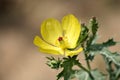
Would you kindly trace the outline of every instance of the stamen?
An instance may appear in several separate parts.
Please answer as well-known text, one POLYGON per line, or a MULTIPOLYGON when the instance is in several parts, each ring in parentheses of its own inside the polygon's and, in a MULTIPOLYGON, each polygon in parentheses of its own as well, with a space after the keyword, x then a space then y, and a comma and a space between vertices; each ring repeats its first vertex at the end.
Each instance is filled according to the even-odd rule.
POLYGON ((64 38, 60 37, 59 36, 58 41, 62 41, 63 39, 64 38))

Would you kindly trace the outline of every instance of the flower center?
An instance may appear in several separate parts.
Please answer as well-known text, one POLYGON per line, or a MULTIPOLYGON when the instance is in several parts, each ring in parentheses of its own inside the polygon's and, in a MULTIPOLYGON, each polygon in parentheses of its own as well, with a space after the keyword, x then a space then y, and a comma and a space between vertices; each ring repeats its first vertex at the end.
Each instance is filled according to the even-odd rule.
POLYGON ((61 41, 63 41, 63 37, 59 37, 58 39, 59 43, 61 41))
POLYGON ((59 47, 63 49, 63 50, 66 49, 66 43, 64 37, 60 37, 58 38, 59 46, 59 47))

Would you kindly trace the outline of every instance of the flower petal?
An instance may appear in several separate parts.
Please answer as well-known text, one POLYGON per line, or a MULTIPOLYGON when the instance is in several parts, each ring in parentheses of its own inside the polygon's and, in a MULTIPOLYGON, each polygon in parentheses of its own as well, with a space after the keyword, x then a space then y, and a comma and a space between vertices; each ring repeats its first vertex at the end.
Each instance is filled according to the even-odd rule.
POLYGON ((64 17, 63 17, 62 21, 62 25, 64 37, 67 37, 69 45, 69 48, 75 48, 76 47, 76 43, 78 40, 80 34, 81 28, 80 22, 78 21, 76 17, 71 14, 69 15, 68 15, 64 17))
POLYGON ((34 39, 33 43, 37 46, 38 46, 40 51, 45 53, 56 54, 57 55, 62 54, 63 56, 64 53, 61 48, 56 47, 49 44, 44 41, 38 36, 37 35, 34 39))
POLYGON ((65 56, 71 56, 71 57, 78 54, 78 53, 83 51, 83 48, 79 48, 78 50, 72 50, 74 51, 68 50, 65 51, 65 56))
POLYGON ((56 19, 50 18, 52 19, 48 19, 43 22, 41 26, 41 34, 44 40, 49 43, 53 45, 58 46, 56 44, 56 40, 60 37, 62 36, 62 28, 59 22, 59 21, 56 20, 56 19))

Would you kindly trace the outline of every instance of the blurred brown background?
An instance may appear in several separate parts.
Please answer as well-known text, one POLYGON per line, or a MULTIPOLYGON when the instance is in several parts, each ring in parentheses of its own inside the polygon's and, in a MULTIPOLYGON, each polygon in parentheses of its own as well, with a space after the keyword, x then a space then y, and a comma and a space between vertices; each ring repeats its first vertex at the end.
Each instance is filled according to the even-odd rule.
MULTIPOLYGON (((60 20, 63 16, 68 14, 71 13, 77 16, 81 22, 87 23, 92 16, 96 16, 99 22, 100 27, 99 30, 100 37, 98 41, 100 42, 113 37, 116 41, 120 41, 120 0, 0 0, 0 80, 55 80, 56 78, 56 74, 59 72, 49 68, 46 64, 46 60, 45 56, 50 56, 45 54, 40 54, 37 49, 38 48, 34 46, 32 42, 35 35, 39 35, 39 32, 40 24, 43 20, 47 18, 52 17, 56 18, 60 20)), ((104 62, 101 59, 101 57, 97 57, 95 61, 91 65, 95 67, 99 67, 99 69, 103 71, 106 70, 101 66, 104 66, 104 62)), ((116 51, 120 51, 119 49, 120 45, 116 47, 112 47, 111 50, 116 51)), ((80 55, 81 62, 84 64, 84 59, 85 58, 80 55)))

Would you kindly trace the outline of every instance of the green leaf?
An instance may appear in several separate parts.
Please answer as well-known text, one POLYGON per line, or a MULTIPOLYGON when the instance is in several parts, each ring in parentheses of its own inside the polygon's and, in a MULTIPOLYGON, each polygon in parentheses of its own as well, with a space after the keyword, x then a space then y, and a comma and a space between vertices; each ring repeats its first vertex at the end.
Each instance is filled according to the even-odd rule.
MULTIPOLYGON (((93 35, 95 36, 90 36, 88 40, 87 39, 86 50, 87 51, 89 52, 91 50, 91 46, 95 44, 97 39, 97 35, 93 35)), ((95 48, 94 45, 93 47, 95 48)))
POLYGON ((119 80, 120 78, 120 54, 116 52, 114 52, 114 53, 108 50, 109 49, 105 49, 101 51, 101 53, 103 56, 106 63, 106 68, 109 74, 109 79, 112 80, 119 80))
POLYGON ((83 70, 79 70, 81 71, 77 71, 75 75, 78 80, 92 80, 89 75, 88 73, 83 70))
POLYGON ((60 72, 57 76, 57 80, 58 80, 63 77, 64 77, 64 70, 60 72))
POLYGON ((89 25, 91 26, 89 26, 92 30, 92 34, 95 35, 96 35, 96 33, 98 29, 98 23, 96 19, 96 17, 93 17, 90 21, 89 25))
POLYGON ((120 67, 120 54, 116 52, 114 52, 114 53, 106 49, 105 49, 101 51, 101 54, 110 61, 112 61, 112 62, 120 67))
POLYGON ((82 28, 81 33, 80 35, 77 43, 78 45, 83 42, 86 41, 86 40, 88 36, 88 31, 89 31, 86 25, 85 24, 81 24, 82 28))
POLYGON ((117 68, 114 73, 115 73, 115 76, 114 76, 116 80, 120 79, 120 65, 118 70, 117 68))
POLYGON ((87 58, 85 59, 87 60, 91 60, 92 61, 97 53, 97 52, 90 51, 87 58))
POLYGON ((116 43, 113 39, 109 39, 109 40, 100 44, 98 44, 96 43, 89 46, 88 51, 100 51, 104 48, 116 45, 116 43))
POLYGON ((113 39, 114 38, 110 39, 102 44, 104 47, 108 47, 116 45, 117 41, 116 43, 113 39))
POLYGON ((88 53, 89 51, 89 57, 88 55, 87 59, 92 60, 93 60, 95 55, 98 53, 101 53, 98 51, 101 51, 105 48, 116 45, 116 43, 113 39, 109 39, 109 40, 100 44, 101 43, 97 44, 97 43, 92 44, 88 47, 87 48, 88 53))
POLYGON ((90 18, 89 26, 88 24, 89 32, 87 43, 86 46, 88 47, 86 49, 88 50, 90 46, 91 45, 95 43, 96 43, 97 36, 98 24, 98 23, 95 17, 94 16, 91 20, 90 18))
POLYGON ((66 57, 62 59, 64 60, 62 64, 63 69, 57 76, 57 80, 58 80, 63 77, 64 79, 65 80, 71 80, 74 76, 75 70, 71 69, 74 67, 72 66, 79 65, 80 65, 79 60, 75 59, 77 58, 77 55, 76 55, 72 57, 70 57, 70 56, 66 58, 66 57))
POLYGON ((114 72, 115 76, 113 75, 114 76, 116 80, 119 80, 120 78, 120 66, 117 65, 115 66, 116 68, 114 72))
POLYGON ((60 58, 56 59, 53 57, 46 57, 48 60, 46 64, 53 69, 59 69, 61 66, 62 60, 58 59, 60 58))
MULTIPOLYGON (((84 70, 80 70, 75 72, 77 73, 75 75, 78 80, 93 80, 93 79, 91 79, 90 75, 86 72, 84 70)), ((94 70, 91 71, 92 76, 93 74, 94 80, 102 80, 106 80, 106 76, 100 72, 96 69, 94 70)))

